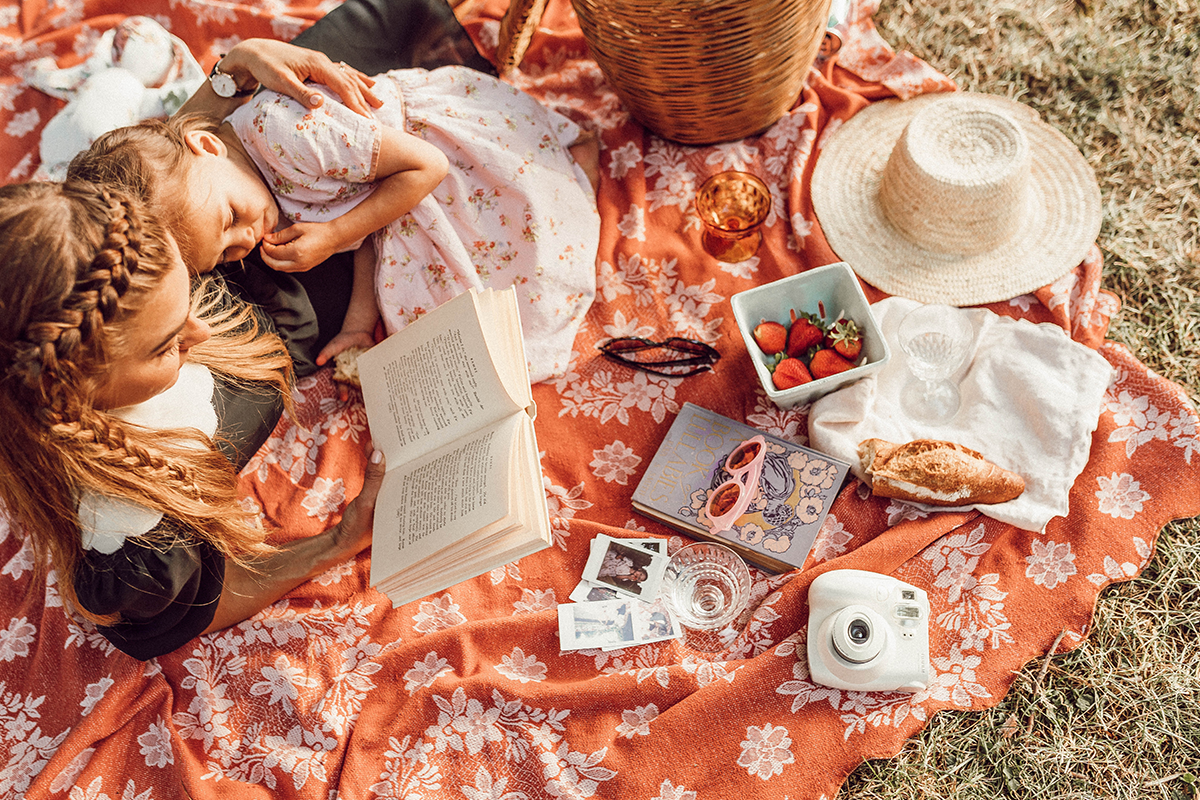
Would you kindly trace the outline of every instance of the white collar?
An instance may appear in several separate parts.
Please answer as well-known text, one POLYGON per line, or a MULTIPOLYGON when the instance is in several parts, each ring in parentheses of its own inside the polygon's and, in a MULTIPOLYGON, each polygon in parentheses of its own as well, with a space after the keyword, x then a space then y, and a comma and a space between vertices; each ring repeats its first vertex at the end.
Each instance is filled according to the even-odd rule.
MULTIPOLYGON (((178 380, 172 387, 144 402, 111 411, 112 415, 131 423, 157 430, 196 428, 211 437, 217 430, 217 415, 213 400, 215 383, 211 372, 204 366, 188 362, 181 367, 178 380)), ((163 517, 163 513, 126 499, 98 494, 85 489, 80 496, 78 512, 83 547, 108 554, 118 551, 127 538, 143 534, 155 527, 163 517)))

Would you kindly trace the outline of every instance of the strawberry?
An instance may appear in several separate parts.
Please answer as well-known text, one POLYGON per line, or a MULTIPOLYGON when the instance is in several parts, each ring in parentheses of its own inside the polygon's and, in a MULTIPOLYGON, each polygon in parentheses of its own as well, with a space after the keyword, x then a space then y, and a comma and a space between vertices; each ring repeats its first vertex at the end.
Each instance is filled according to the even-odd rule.
POLYGON ((785 358, 776 365, 772 375, 772 382, 775 388, 782 391, 804 384, 812 380, 812 376, 802 361, 796 358, 785 358))
POLYGON ((829 348, 825 348, 815 351, 809 365, 812 377, 817 379, 840 373, 853 368, 855 365, 850 361, 842 357, 836 350, 829 348))
POLYGON ((782 324, 764 319, 753 330, 754 340, 763 352, 768 355, 773 355, 782 351, 786 345, 787 335, 787 330, 782 324))
POLYGON ((789 329, 786 347, 787 354, 794 358, 798 358, 815 345, 819 345, 824 340, 825 332, 821 326, 819 319, 809 314, 802 314, 797 316, 795 311, 791 311, 792 323, 789 329))
POLYGON ((843 318, 837 321, 830 329, 825 338, 824 343, 826 347, 834 349, 843 357, 850 361, 855 361, 860 355, 863 344, 862 331, 854 321, 843 318))

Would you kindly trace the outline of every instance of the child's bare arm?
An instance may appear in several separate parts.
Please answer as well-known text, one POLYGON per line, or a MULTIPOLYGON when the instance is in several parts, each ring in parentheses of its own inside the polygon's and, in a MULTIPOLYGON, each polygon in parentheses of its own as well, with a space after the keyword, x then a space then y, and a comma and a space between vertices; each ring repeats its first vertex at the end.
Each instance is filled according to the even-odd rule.
POLYGON ((383 128, 376 174, 377 187, 369 197, 353 209, 335 220, 323 223, 299 223, 264 236, 261 253, 268 266, 281 271, 305 271, 405 214, 414 207, 442 181, 448 169, 448 159, 438 148, 409 133, 391 128, 383 128))
POLYGON ((380 315, 375 297, 374 281, 376 261, 373 240, 369 237, 355 253, 352 292, 340 332, 326 344, 316 358, 316 363, 322 366, 343 351, 351 347, 370 348, 374 343, 374 332, 380 315))

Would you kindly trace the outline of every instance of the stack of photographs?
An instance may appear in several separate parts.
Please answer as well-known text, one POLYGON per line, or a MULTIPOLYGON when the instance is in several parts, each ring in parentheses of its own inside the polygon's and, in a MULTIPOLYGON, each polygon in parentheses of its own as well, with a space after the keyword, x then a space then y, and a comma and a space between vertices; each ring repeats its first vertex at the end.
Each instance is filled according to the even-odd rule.
POLYGON ((668 560, 665 539, 618 539, 601 534, 592 541, 590 555, 581 580, 569 596, 573 603, 558 605, 560 647, 564 651, 594 648, 606 651, 682 637, 682 632, 659 593, 668 560))

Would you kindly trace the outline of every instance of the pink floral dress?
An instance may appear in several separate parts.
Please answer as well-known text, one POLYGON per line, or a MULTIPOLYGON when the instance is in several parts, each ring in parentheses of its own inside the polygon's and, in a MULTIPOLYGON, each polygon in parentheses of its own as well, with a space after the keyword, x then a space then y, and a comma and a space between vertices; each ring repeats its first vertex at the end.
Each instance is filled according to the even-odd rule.
POLYGON ((464 67, 451 66, 429 71, 421 69, 396 70, 377 76, 373 91, 385 102, 372 119, 361 117, 330 98, 319 109, 309 109, 280 94, 263 91, 228 118, 241 142, 269 183, 283 214, 293 221, 330 221, 354 207, 373 191, 381 124, 411 132, 438 146, 450 159, 449 175, 412 210, 374 235, 377 254, 376 296, 389 335, 429 310, 469 289, 516 287, 531 379, 534 383, 563 374, 569 365, 574 338, 595 294, 599 218, 589 182, 567 150, 581 132, 574 123, 499 79, 464 67))

